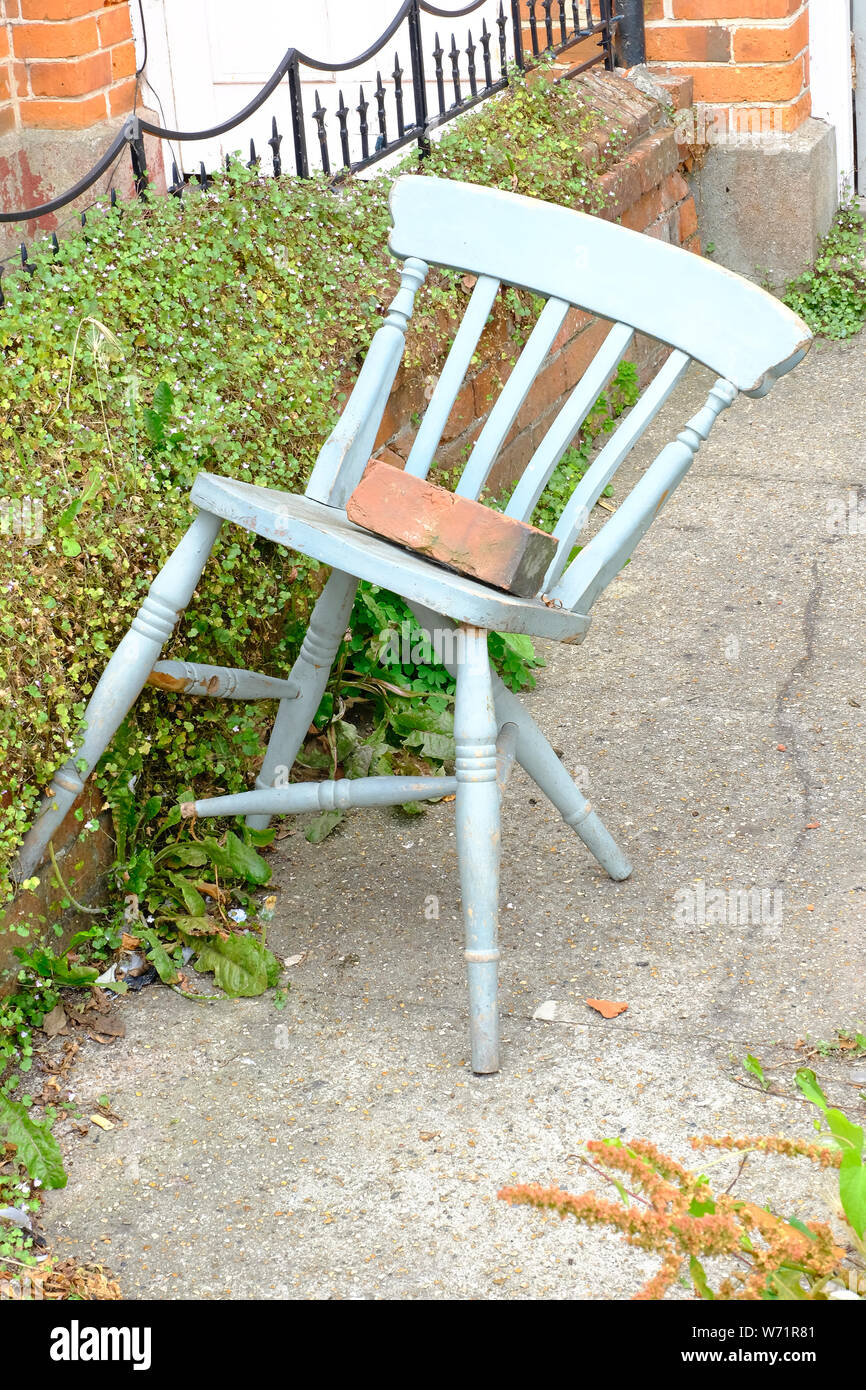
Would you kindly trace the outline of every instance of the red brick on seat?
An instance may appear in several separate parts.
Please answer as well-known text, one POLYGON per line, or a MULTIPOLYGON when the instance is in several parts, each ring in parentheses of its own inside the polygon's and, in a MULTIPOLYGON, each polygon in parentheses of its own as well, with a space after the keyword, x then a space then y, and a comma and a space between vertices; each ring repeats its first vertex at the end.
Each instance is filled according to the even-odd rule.
POLYGON ((346 506, 347 517, 357 525, 472 578, 523 597, 536 596, 558 545, 554 538, 539 529, 375 459, 370 462, 346 506))

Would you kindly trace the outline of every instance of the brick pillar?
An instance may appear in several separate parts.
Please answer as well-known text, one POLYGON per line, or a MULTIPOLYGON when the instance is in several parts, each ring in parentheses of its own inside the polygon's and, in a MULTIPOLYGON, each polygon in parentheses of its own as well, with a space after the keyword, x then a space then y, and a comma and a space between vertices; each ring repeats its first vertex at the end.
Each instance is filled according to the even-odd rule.
POLYGON ((12 69, 11 48, 9 40, 9 30, 0 9, 0 137, 16 126, 16 115, 12 93, 12 69))
MULTIPOLYGON (((136 59, 128 0, 0 0, 0 208, 11 211, 31 207, 52 199, 80 179, 106 149, 134 106, 136 59)), ((36 221, 0 226, 0 255, 36 234, 57 228, 75 207, 36 221)), ((111 180, 123 196, 132 194, 131 162, 125 154, 111 180)), ((159 183, 162 168, 158 146, 151 141, 148 148, 150 170, 159 183)), ((105 191, 103 179, 74 206, 85 206, 105 191)))
POLYGON ((650 64, 662 64, 670 72, 693 77, 695 100, 709 127, 743 134, 794 131, 811 115, 809 84, 809 0, 646 0, 647 57, 650 64))
POLYGON ((837 204, 835 137, 833 127, 812 118, 809 79, 809 25, 820 24, 826 0, 645 0, 647 55, 650 67, 693 78, 696 108, 680 123, 680 137, 697 155, 693 180, 702 238, 716 245, 716 258, 730 268, 779 287, 812 261, 819 237, 826 233, 837 204))
POLYGON ((4 0, 11 44, 19 120, 22 128, 79 129, 90 127, 108 118, 127 114, 133 107, 136 60, 127 0, 30 0, 4 0))

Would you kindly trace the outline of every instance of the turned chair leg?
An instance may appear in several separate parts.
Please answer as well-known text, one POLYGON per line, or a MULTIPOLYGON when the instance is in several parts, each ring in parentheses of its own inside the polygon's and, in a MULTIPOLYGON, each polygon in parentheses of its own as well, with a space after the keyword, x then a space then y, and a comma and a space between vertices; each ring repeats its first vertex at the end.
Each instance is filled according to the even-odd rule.
MULTIPOLYGON (((314 607, 309 626, 289 679, 299 690, 294 698, 281 700, 263 764, 254 786, 260 791, 287 783, 290 770, 320 704, 334 660, 349 623, 358 581, 355 577, 339 571, 333 571, 314 607)), ((253 829, 265 829, 269 823, 270 815, 251 814, 246 817, 246 824, 253 829)))
POLYGON ((77 752, 55 775, 39 816, 23 842, 16 866, 18 881, 30 876, 42 859, 47 846, 84 787, 88 777, 147 681, 161 650, 191 598, 222 524, 220 518, 201 511, 153 582, 129 630, 116 649, 89 702, 84 714, 85 736, 77 752))
MULTIPOLYGON (((497 723, 501 726, 506 723, 516 724, 518 731, 516 758, 613 880, 620 881, 628 878, 632 870, 631 865, 600 818, 568 774, 546 738, 520 700, 493 673, 492 681, 497 723)), ((455 630, 449 620, 413 602, 411 608, 420 626, 452 675, 456 675, 457 665, 448 655, 455 630)))
POLYGON ((495 676, 494 689, 497 717, 500 722, 513 722, 518 726, 517 759, 539 788, 550 800, 609 876, 616 881, 626 880, 632 872, 632 866, 588 800, 584 797, 547 740, 521 703, 495 676))
POLYGON ((458 658, 454 732, 456 747, 456 833, 465 929, 465 954, 469 988, 472 1071, 490 1074, 499 1070, 498 976, 498 921, 500 853, 500 792, 497 780, 497 726, 487 649, 487 635, 485 630, 464 625, 459 632, 462 648, 458 658))

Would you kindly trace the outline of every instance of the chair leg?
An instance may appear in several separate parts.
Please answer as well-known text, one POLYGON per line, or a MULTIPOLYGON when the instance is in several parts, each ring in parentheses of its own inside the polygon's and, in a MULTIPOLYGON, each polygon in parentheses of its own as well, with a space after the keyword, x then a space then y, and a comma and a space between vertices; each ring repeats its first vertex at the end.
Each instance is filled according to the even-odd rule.
POLYGON ((108 664, 84 712, 85 736, 76 754, 55 775, 39 816, 22 844, 16 867, 18 881, 31 875, 40 862, 49 843, 82 790, 89 775, 144 686, 162 648, 192 596, 222 523, 221 518, 201 511, 151 585, 148 594, 108 664))
POLYGON ((497 720, 517 723, 519 731, 516 758, 613 880, 622 881, 629 877, 633 868, 606 827, 569 775, 548 741, 520 702, 498 679, 493 678, 497 720))
MULTIPOLYGON (((497 723, 501 725, 510 721, 518 726, 516 758, 613 880, 622 881, 631 874, 631 865, 601 820, 581 793, 531 716, 517 697, 493 674, 492 679, 497 723)), ((449 620, 418 604, 412 603, 411 608, 419 625, 443 657, 443 663, 452 675, 456 674, 456 664, 448 658, 449 636, 453 638, 454 629, 449 620)))
POLYGON ((498 980, 498 923, 500 847, 500 794, 497 782, 496 721, 485 630, 465 626, 459 631, 464 645, 458 661, 454 730, 456 749, 456 831, 465 931, 465 954, 469 988, 472 1070, 477 1073, 493 1073, 499 1070, 498 980))
MULTIPOLYGON (((263 764, 254 784, 258 790, 265 790, 288 781, 288 775, 322 698, 333 663, 349 622, 358 581, 355 577, 339 571, 333 571, 314 607, 309 626, 289 679, 298 687, 297 697, 281 700, 263 764)), ((252 814, 246 817, 246 824, 253 829, 265 829, 269 823, 270 815, 252 814)))

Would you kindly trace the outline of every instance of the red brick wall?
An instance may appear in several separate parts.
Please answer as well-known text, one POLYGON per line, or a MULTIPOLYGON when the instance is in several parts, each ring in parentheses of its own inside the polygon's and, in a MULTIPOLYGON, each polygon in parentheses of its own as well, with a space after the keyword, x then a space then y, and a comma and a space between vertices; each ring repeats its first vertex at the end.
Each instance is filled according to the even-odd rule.
POLYGON ((3 0, 0 15, 0 134, 13 128, 76 129, 88 128, 110 117, 123 115, 133 109, 135 60, 128 0, 3 0))
POLYGON ((693 77, 695 102, 709 112, 716 130, 785 132, 795 129, 812 113, 809 86, 809 0, 645 0, 648 62, 662 65, 667 71, 693 77))

